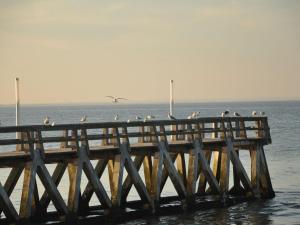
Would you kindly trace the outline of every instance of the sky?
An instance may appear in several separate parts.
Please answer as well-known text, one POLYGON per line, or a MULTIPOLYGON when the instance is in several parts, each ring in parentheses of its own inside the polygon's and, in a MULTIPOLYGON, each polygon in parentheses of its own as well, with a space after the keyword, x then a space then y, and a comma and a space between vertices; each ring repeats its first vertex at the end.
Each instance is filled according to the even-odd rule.
POLYGON ((21 103, 34 104, 101 103, 109 101, 105 95, 115 95, 128 98, 127 103, 167 102, 169 97, 169 80, 174 79, 174 98, 178 102, 228 101, 300 100, 300 0, 253 0, 249 1, 219 0, 163 0, 159 1, 101 0, 39 0, 0 0, 0 104, 13 104, 15 100, 14 91, 14 79, 17 75, 20 79, 21 103))

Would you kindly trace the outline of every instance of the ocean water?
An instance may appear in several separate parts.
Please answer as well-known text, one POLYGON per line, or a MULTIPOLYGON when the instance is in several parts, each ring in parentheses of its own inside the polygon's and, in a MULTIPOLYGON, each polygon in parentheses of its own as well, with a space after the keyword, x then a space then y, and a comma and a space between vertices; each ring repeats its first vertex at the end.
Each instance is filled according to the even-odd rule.
MULTIPOLYGON (((265 147, 266 155, 270 173, 273 185, 276 195, 274 199, 244 203, 230 207, 219 209, 204 210, 191 213, 185 213, 178 215, 156 217, 131 221, 124 224, 198 224, 300 224, 300 109, 300 102, 295 101, 291 102, 266 102, 226 103, 201 103, 175 104, 175 116, 179 118, 185 118, 193 111, 200 111, 202 116, 219 116, 221 112, 227 109, 232 112, 235 111, 245 116, 250 115, 253 110, 265 112, 269 119, 269 123, 273 143, 265 147)), ((168 108, 168 104, 141 104, 137 105, 117 104, 110 105, 66 105, 22 106, 21 113, 21 122, 23 125, 36 124, 41 124, 47 114, 56 124, 63 123, 78 123, 83 114, 87 116, 89 122, 113 121, 114 115, 119 114, 121 120, 134 119, 136 114, 142 116, 151 114, 156 116, 157 119, 167 119, 168 108)), ((15 124, 14 106, 0 106, 0 116, 1 126, 8 126, 15 124)), ((18 209, 18 200, 20 196, 21 184, 18 184, 11 198, 15 203, 16 208, 18 209)), ((6 174, 5 169, 0 169, 0 181, 4 183, 8 173, 8 170, 6 174)), ((59 190, 67 196, 67 183, 63 183, 59 186, 59 190)), ((0 146, 0 151, 7 151, 7 149, 0 146)), ((173 194, 170 187, 169 194, 173 194)), ((130 198, 134 198, 134 192, 130 198)))

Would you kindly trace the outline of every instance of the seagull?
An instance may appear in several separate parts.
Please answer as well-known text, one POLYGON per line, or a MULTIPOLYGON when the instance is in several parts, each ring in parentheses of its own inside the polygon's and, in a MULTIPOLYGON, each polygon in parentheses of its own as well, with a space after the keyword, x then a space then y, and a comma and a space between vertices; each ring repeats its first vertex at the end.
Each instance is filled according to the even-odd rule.
POLYGON ((168 118, 172 120, 176 120, 176 118, 169 113, 168 114, 168 118))
POLYGON ((151 115, 147 115, 146 118, 148 120, 154 119, 156 117, 154 116, 150 114, 151 115))
POLYGON ((49 119, 51 119, 47 116, 46 116, 43 122, 44 125, 49 125, 50 123, 49 119))
POLYGON ((130 123, 132 121, 129 119, 128 118, 127 123, 130 123))
POLYGON ((253 111, 252 114, 252 116, 257 116, 257 112, 255 111, 253 111))
POLYGON ((193 112, 191 115, 192 118, 198 118, 200 114, 200 112, 193 112))
POLYGON ((55 126, 55 122, 53 122, 52 121, 51 126, 55 126))
POLYGON ((189 119, 193 119, 193 117, 194 116, 190 115, 186 118, 189 119))
POLYGON ((119 119, 119 115, 117 113, 114 118, 115 122, 116 121, 119 119))
POLYGON ((113 103, 118 103, 120 99, 121 100, 128 100, 128 99, 114 96, 107 96, 105 97, 111 98, 113 103))
POLYGON ((140 116, 136 116, 135 119, 137 120, 141 120, 142 118, 140 116))
POLYGON ((80 120, 80 122, 86 122, 87 118, 87 116, 85 114, 80 120))
POLYGON ((230 112, 227 110, 221 113, 221 117, 223 117, 228 116, 230 112))
POLYGON ((239 113, 235 112, 232 114, 237 117, 240 117, 241 115, 239 113))
POLYGON ((261 117, 262 116, 265 116, 265 112, 260 112, 261 117))

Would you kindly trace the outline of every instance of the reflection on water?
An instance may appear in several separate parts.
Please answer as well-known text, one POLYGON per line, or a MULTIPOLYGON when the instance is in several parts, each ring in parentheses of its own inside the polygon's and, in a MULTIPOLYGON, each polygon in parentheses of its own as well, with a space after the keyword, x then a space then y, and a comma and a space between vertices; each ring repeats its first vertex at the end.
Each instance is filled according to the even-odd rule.
MULTIPOLYGON (((232 111, 236 111, 243 115, 250 115, 253 110, 266 112, 269 119, 273 144, 266 147, 266 155, 273 184, 276 195, 274 199, 263 201, 257 201, 245 203, 226 208, 205 210, 191 213, 185 213, 178 215, 155 217, 131 221, 123 224, 154 224, 235 224, 241 225, 248 224, 263 224, 286 225, 300 224, 300 178, 299 174, 300 168, 300 102, 265 102, 255 103, 220 103, 186 104, 177 104, 175 108, 175 116, 179 118, 186 118, 192 111, 201 111, 201 116, 216 116, 226 109, 232 111)), ((47 115, 58 124, 79 122, 80 118, 84 115, 88 115, 88 122, 112 121, 114 114, 118 113, 121 120, 134 119, 136 115, 156 115, 156 119, 167 119, 168 105, 164 104, 156 105, 110 105, 78 106, 27 106, 22 108, 22 124, 41 124, 43 118, 47 115)), ((0 119, 3 126, 14 125, 14 108, 9 106, 0 106, 0 119)), ((60 184, 59 189, 66 200, 68 189, 68 182, 60 184)), ((20 199, 21 191, 21 183, 16 188, 11 199, 20 199)), ((4 183, 9 171, 1 170, 0 177, 0 181, 4 183)), ((165 191, 170 194, 174 191, 170 184, 165 191)), ((102 181, 106 189, 109 189, 107 180, 102 181)), ((130 198, 136 197, 134 193, 131 193, 130 198)), ((18 209, 17 200, 15 205, 18 209)), ((246 170, 248 165, 245 164, 246 170)))

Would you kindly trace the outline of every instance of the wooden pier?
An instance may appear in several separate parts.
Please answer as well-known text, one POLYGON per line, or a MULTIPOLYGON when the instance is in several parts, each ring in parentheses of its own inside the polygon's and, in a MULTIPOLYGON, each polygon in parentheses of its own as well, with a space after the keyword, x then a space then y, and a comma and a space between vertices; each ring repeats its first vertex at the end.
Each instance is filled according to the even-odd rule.
MULTIPOLYGON (((115 217, 124 213, 124 209, 132 204, 137 206, 134 211, 143 211, 151 213, 158 213, 163 209, 162 205, 176 199, 183 211, 197 207, 198 199, 210 196, 218 203, 225 204, 234 196, 238 199, 273 198, 274 194, 263 147, 271 143, 271 139, 267 117, 212 117, 186 120, 170 120, 94 123, 70 124, 64 124, 52 126, 39 126, 0 127, 0 148, 10 146, 12 151, 0 153, 0 172, 4 168, 11 168, 10 172, 5 183, 0 184, 0 212, 4 212, 4 216, 0 219, 0 223, 29 223, 33 221, 46 222, 51 216, 67 223, 72 223, 93 210, 99 211, 99 216, 115 217), (173 197, 162 198, 161 194, 169 177, 175 191, 173 197), (17 204, 10 199, 18 181, 22 183, 22 194, 17 204), (247 172, 239 155, 240 151, 249 151, 250 172, 247 172), (66 176, 69 187, 67 200, 63 198, 58 186, 66 176), (131 188, 135 188, 141 201, 131 202, 127 200, 131 188), (109 176, 109 190, 105 189, 103 183, 103 176, 109 176), (98 206, 89 206, 93 193, 97 198, 98 206), (37 176, 44 187, 42 193, 36 181, 37 176), (89 182, 83 186, 82 179, 84 172, 89 182), (51 200, 56 211, 49 212, 49 205, 51 200), (49 163, 55 167, 53 173, 48 171, 49 163), (16 131, 21 139, 14 138, 16 131), (229 180, 231 176, 233 180, 231 187, 229 180), (21 205, 18 210, 14 205, 21 205)), ((205 209, 205 201, 201 203, 205 209)))

